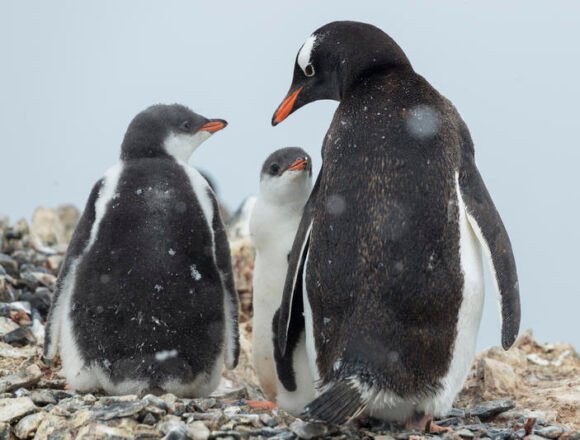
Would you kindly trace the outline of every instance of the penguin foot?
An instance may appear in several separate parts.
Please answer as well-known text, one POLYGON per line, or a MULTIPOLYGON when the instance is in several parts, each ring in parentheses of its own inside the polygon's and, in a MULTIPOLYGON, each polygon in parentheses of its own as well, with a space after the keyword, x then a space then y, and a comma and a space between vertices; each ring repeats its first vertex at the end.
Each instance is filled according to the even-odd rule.
POLYGON ((443 427, 435 424, 431 415, 422 414, 424 415, 410 418, 405 424, 405 429, 410 430, 417 430, 421 432, 425 432, 433 434, 437 434, 447 432, 453 432, 453 429, 450 427, 443 427))
POLYGON ((277 407, 276 403, 268 401, 248 400, 246 400, 246 403, 250 408, 255 409, 262 409, 271 410, 277 408, 277 407))
POLYGON ((438 434, 448 432, 453 432, 453 428, 440 426, 434 423, 432 419, 431 419, 429 423, 429 428, 428 432, 432 434, 438 434))

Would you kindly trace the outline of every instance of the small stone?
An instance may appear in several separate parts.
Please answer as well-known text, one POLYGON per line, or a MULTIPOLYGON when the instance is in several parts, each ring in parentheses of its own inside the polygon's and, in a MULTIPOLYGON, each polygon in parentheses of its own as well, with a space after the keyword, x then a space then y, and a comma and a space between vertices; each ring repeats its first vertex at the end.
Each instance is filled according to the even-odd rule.
POLYGON ((94 404, 97 400, 97 398, 92 394, 87 394, 81 397, 84 403, 89 404, 94 404))
POLYGON ((32 354, 27 351, 28 350, 15 348, 1 341, 0 342, 0 358, 11 358, 15 359, 20 358, 29 358, 32 354))
POLYGON ((395 438, 389 435, 379 435, 374 437, 374 440, 395 440, 395 438))
POLYGON ((37 389, 31 391, 30 397, 36 405, 40 406, 44 406, 50 404, 56 404, 58 400, 57 399, 55 394, 53 390, 41 389, 37 389))
POLYGON ((150 394, 143 396, 142 400, 148 404, 149 405, 147 406, 152 405, 156 407, 165 411, 169 410, 168 409, 167 403, 162 399, 154 395, 150 394))
POLYGON ((143 424, 150 425, 154 425, 157 423, 157 419, 156 418, 152 413, 148 412, 145 416, 142 421, 143 424))
POLYGON ((190 437, 194 440, 207 440, 209 437, 211 432, 210 431, 203 422, 199 421, 195 421, 192 423, 187 425, 187 432, 190 437))
POLYGON ((461 418, 465 417, 465 410, 456 408, 452 408, 447 414, 446 417, 452 418, 450 417, 457 417, 461 418))
POLYGON ((275 418, 270 415, 266 413, 263 413, 259 415, 260 420, 264 425, 269 427, 273 427, 277 425, 277 422, 275 418))
POLYGON ((129 417, 134 415, 138 413, 145 408, 147 402, 139 401, 132 402, 122 402, 114 403, 99 410, 95 412, 94 417, 98 419, 105 420, 110 420, 116 418, 129 417))
POLYGON ((558 426, 550 426, 537 430, 535 430, 535 434, 537 434, 545 438, 553 439, 557 439, 558 438, 564 433, 564 429, 562 427, 558 426))
POLYGON ((40 425, 41 423, 48 414, 44 412, 40 412, 26 416, 19 421, 14 430, 16 436, 21 439, 25 439, 32 436, 40 425))
POLYGON ((531 434, 526 437, 526 440, 545 440, 544 437, 538 436, 540 435, 531 434))
POLYGON ((45 287, 38 287, 33 294, 33 292, 24 292, 20 297, 21 300, 30 303, 31 307, 39 311, 42 317, 46 317, 48 313, 50 307, 52 295, 51 291, 45 287))
POLYGON ((19 325, 9 318, 1 316, 0 319, 0 336, 3 336, 19 328, 19 325))
MULTIPOLYGON (((129 440, 134 438, 131 432, 125 429, 110 426, 102 424, 93 423, 85 426, 80 429, 76 437, 80 439, 102 439, 129 440)), ((51 439, 53 438, 51 435, 51 439)))
POLYGON ((11 428, 10 424, 6 423, 0 423, 0 440, 12 440, 14 437, 11 432, 11 428))
POLYGON ((290 430, 296 434, 299 438, 304 439, 311 439, 325 435, 329 432, 328 427, 326 424, 314 422, 307 422, 300 420, 295 420, 290 426, 290 430))
POLYGON ((166 438, 175 439, 173 440, 186 439, 187 437, 187 426, 179 417, 173 416, 167 416, 164 420, 157 424, 156 428, 164 434, 166 435, 166 438))
POLYGON ((221 431, 216 431, 212 432, 212 438, 223 440, 236 440, 241 438, 240 434, 238 432, 230 430, 219 430, 221 431))
POLYGON ((18 276, 19 274, 18 266, 18 262, 12 258, 8 255, 1 253, 0 254, 0 265, 4 268, 6 272, 12 276, 18 276))
POLYGON ((478 374, 483 377, 483 385, 484 397, 487 396, 513 396, 520 387, 520 379, 516 374, 512 366, 506 363, 492 359, 485 358, 480 361, 477 369, 482 373, 478 374))
POLYGON ((225 408, 223 412, 226 417, 233 417, 241 412, 241 408, 238 406, 229 406, 225 408))
POLYGON ((469 415, 477 417, 482 420, 486 420, 492 418, 497 415, 512 409, 515 407, 515 402, 511 400, 494 400, 490 401, 484 402, 469 410, 469 415))
POLYGON ((475 436, 473 432, 468 429, 462 429, 458 431, 457 430, 456 434, 463 438, 472 438, 475 436))
POLYGON ((47 258, 48 267, 54 273, 58 273, 62 264, 64 260, 64 256, 60 255, 52 255, 47 258))
POLYGON ((29 397, 22 397, 18 398, 8 398, 0 399, 0 422, 7 422, 12 423, 21 418, 36 411, 37 408, 29 397))
POLYGON ((134 438, 139 439, 155 439, 161 437, 161 433, 156 429, 154 427, 142 424, 139 424, 134 427, 132 431, 134 438))
POLYGON ((20 347, 27 345, 32 345, 36 344, 36 339, 30 326, 22 326, 8 333, 3 336, 3 341, 11 345, 20 347))
POLYGON ((66 431, 69 427, 68 422, 66 418, 53 415, 49 413, 42 421, 36 432, 35 440, 46 440, 50 437, 51 439, 54 438, 56 433, 66 431))
POLYGON ((112 404, 116 403, 131 402, 136 401, 138 400, 138 396, 133 394, 129 395, 115 396, 104 396, 99 399, 99 403, 104 406, 112 405, 112 404))
POLYGON ((238 425, 250 425, 257 428, 262 426, 259 415, 255 414, 242 414, 235 417, 235 423, 238 425))
POLYGON ((186 410, 191 411, 195 411, 206 412, 208 409, 216 407, 218 401, 214 398, 207 398, 203 399, 194 399, 190 401, 186 407, 186 410))
POLYGON ((28 387, 39 382, 40 378, 42 377, 42 373, 40 369, 37 365, 33 364, 24 369, 24 370, 17 373, 0 378, 0 393, 8 392, 21 387, 28 387))
POLYGON ((14 397, 17 397, 30 396, 31 393, 28 389, 24 388, 19 388, 14 391, 14 397))

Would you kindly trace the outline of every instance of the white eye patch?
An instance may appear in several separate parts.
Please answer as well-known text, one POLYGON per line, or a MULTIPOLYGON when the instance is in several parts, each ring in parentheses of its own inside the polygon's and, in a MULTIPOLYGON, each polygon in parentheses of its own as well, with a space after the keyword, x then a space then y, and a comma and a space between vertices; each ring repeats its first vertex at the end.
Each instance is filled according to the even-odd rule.
POLYGON ((315 46, 317 38, 315 35, 310 35, 306 40, 298 54, 297 61, 298 64, 304 73, 308 76, 313 76, 313 70, 308 72, 307 71, 307 66, 311 64, 311 60, 312 52, 315 46))

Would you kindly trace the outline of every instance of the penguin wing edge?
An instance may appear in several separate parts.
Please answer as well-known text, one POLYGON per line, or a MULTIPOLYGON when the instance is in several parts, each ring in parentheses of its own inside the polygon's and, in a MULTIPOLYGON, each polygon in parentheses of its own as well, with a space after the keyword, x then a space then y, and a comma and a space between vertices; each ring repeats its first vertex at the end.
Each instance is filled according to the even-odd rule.
POLYGON ((459 185, 462 197, 466 206, 468 220, 487 256, 500 298, 501 303, 502 331, 502 347, 507 350, 512 346, 518 334, 520 325, 521 311, 518 279, 516 265, 509 236, 481 176, 476 167, 472 156, 468 161, 464 161, 462 169, 459 175, 459 185))
POLYGON ((289 334, 293 325, 297 327, 292 332, 300 332, 304 326, 302 298, 302 286, 304 263, 308 249, 315 211, 314 207, 316 197, 320 184, 320 180, 322 173, 322 168, 318 176, 309 198, 305 206, 298 230, 295 237, 291 251, 288 257, 288 268, 285 281, 281 304, 279 310, 279 318, 276 338, 277 344, 282 356, 286 355, 288 351, 289 334))
POLYGON ((238 325, 239 317, 239 302, 237 292, 235 285, 231 261, 231 253, 229 243, 217 201, 213 194, 208 191, 210 197, 212 201, 214 213, 212 223, 214 234, 216 262, 222 280, 224 291, 225 325, 225 346, 224 359, 226 367, 231 370, 237 366, 240 352, 239 329, 238 325))
POLYGON ((43 357, 47 360, 51 360, 56 356, 58 349, 61 325, 61 310, 63 299, 62 295, 63 291, 71 291, 73 286, 68 286, 72 282, 68 276, 74 268, 78 259, 84 252, 89 242, 91 232, 96 216, 96 211, 95 206, 105 179, 100 179, 93 187, 82 215, 76 227, 68 247, 65 259, 61 268, 47 319, 47 323, 45 329, 45 342, 43 352, 43 357))

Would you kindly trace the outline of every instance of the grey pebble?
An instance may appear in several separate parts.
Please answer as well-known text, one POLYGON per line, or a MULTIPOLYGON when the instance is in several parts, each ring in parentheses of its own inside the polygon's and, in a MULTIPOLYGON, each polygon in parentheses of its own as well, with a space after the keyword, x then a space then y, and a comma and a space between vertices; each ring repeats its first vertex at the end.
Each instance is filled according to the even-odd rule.
POLYGON ((290 426, 290 430, 296 434, 299 438, 308 440, 314 438, 326 435, 329 431, 328 427, 326 424, 314 422, 308 422, 300 420, 295 420, 290 426))
POLYGON ((550 426, 537 430, 533 431, 540 436, 545 437, 543 438, 555 439, 559 438, 564 432, 563 428, 559 426, 550 426))
POLYGON ((457 430, 456 434, 464 438, 472 438, 475 436, 473 432, 468 429, 462 429, 458 431, 457 430))
POLYGON ((0 393, 8 392, 23 387, 28 387, 38 383, 42 376, 42 372, 38 366, 33 364, 27 367, 22 371, 0 378, 0 393))
POLYGON ((145 408, 147 402, 139 401, 134 402, 122 402, 114 403, 103 408, 95 412, 95 418, 103 420, 110 420, 115 418, 119 418, 132 416, 138 413, 145 408))
POLYGON ((477 417, 483 420, 489 419, 497 415, 514 408, 516 403, 512 400, 508 400, 502 399, 500 400, 496 400, 484 402, 472 408, 468 411, 469 415, 477 417))

